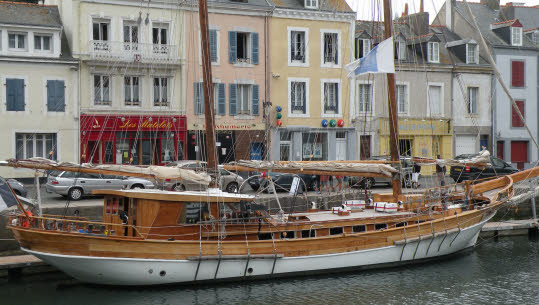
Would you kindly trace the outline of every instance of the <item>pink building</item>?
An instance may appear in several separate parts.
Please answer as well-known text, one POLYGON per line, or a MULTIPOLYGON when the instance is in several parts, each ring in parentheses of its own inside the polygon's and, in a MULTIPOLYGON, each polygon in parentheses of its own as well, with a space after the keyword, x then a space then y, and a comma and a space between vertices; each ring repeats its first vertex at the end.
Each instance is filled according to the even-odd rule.
MULTIPOLYGON (((269 93, 266 88, 269 70, 266 56, 269 21, 271 8, 265 0, 253 0, 235 1, 226 0, 218 2, 209 1, 210 50, 212 65, 214 110, 216 119, 216 136, 217 152, 220 163, 243 159, 263 159, 266 152, 266 140, 268 136, 264 111, 264 103, 269 100, 269 93)), ((202 84, 202 77, 200 45, 200 32, 198 10, 187 12, 186 19, 186 35, 185 40, 186 54, 187 104, 186 108, 188 133, 187 142, 187 159, 198 159, 204 155, 204 111, 202 84)))

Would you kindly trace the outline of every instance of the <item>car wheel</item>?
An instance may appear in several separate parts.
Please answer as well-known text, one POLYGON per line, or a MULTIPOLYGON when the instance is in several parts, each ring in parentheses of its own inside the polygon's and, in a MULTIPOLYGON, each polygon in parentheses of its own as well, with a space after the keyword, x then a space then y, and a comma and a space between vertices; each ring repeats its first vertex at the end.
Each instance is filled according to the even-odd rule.
POLYGON ((319 190, 319 185, 318 180, 313 180, 311 183, 310 187, 312 191, 313 190, 314 191, 319 190))
POLYGON ((181 184, 177 184, 171 189, 174 191, 181 192, 186 190, 185 186, 181 184))
POLYGON ((369 189, 371 189, 373 187, 374 183, 375 182, 373 178, 368 178, 364 179, 361 183, 362 188, 369 189))
POLYGON ((230 193, 237 193, 238 191, 238 187, 239 189, 238 183, 234 182, 232 182, 228 184, 226 188, 226 191, 230 193))
POLYGON ((140 184, 135 184, 131 186, 131 189, 144 189, 144 186, 140 184))
POLYGON ((68 193, 68 197, 69 199, 74 201, 79 200, 82 198, 83 192, 81 188, 71 188, 68 193))

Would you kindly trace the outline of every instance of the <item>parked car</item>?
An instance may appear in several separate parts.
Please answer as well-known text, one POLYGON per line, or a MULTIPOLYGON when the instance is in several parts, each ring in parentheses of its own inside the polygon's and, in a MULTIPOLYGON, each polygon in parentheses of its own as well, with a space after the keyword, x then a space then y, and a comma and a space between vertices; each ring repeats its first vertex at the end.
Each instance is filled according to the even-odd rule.
POLYGON ((19 196, 26 197, 28 193, 28 192, 22 183, 14 179, 8 179, 7 181, 15 193, 15 194, 19 196))
MULTIPOLYGON (((496 157, 491 156, 490 159, 490 165, 489 165, 483 169, 477 167, 471 166, 451 166, 450 172, 450 176, 456 183, 461 182, 467 180, 473 180, 494 177, 502 175, 506 175, 518 172, 518 170, 513 167, 509 164, 502 160, 496 157)), ((454 157, 457 160, 468 159, 473 157, 477 155, 471 154, 465 154, 454 157)))
POLYGON ((140 178, 111 175, 105 175, 84 173, 70 172, 65 171, 55 175, 50 174, 47 179, 46 187, 46 191, 50 193, 56 193, 60 195, 65 196, 72 200, 78 200, 87 195, 91 195, 93 190, 102 189, 112 189, 116 190, 121 189, 128 189, 145 188, 149 189, 154 188, 154 184, 148 180, 140 178))
MULTIPOLYGON (((352 187, 356 187, 369 189, 376 185, 385 185, 392 186, 392 177, 350 177, 351 181, 350 183, 352 187)), ((412 187, 412 183, 413 163, 410 157, 402 156, 400 157, 401 165, 401 182, 403 186, 408 187, 412 187)), ((369 159, 372 160, 388 160, 391 158, 388 156, 374 156, 369 159)))
MULTIPOLYGON (((219 165, 219 188, 224 191, 232 193, 238 192, 240 187, 244 180, 242 177, 234 173, 224 169, 223 166, 219 165)), ((182 180, 166 179, 161 186, 164 190, 181 191, 204 191, 207 187, 198 183, 182 180)), ((168 164, 167 166, 178 167, 193 170, 197 172, 204 171, 207 166, 207 162, 203 161, 181 160, 183 161, 176 161, 168 164)))
MULTIPOLYGON (((317 190, 320 184, 320 179, 318 175, 302 174, 299 175, 283 173, 271 172, 270 176, 276 186, 276 191, 289 191, 291 187, 294 176, 299 176, 305 184, 301 183, 298 187, 298 192, 302 193, 305 187, 309 190, 317 190)), ((262 187, 266 188, 265 191, 271 191, 267 186, 268 182, 265 177, 251 178, 248 183, 256 191, 262 187)))

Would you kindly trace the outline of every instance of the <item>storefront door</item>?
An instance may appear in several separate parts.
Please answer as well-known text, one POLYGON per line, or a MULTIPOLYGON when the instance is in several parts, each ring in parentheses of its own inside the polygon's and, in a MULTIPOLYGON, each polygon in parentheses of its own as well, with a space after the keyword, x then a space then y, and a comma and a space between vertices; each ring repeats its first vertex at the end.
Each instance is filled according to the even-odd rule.
POLYGON ((86 156, 86 162, 89 162, 93 164, 99 164, 101 163, 100 159, 101 155, 100 153, 101 151, 100 146, 100 141, 88 141, 88 144, 86 156))

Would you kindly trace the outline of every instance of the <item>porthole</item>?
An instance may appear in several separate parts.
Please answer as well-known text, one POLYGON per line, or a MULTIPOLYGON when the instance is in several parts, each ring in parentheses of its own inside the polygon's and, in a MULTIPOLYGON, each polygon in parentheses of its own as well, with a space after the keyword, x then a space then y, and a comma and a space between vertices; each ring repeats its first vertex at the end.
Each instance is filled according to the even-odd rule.
POLYGON ((161 272, 160 270, 160 276, 164 277, 166 275, 166 271, 162 270, 161 272))
POLYGON ((253 271, 253 267, 252 269, 251 267, 247 269, 247 271, 250 275, 253 271))
POLYGON ((153 269, 149 269, 148 272, 150 274, 154 273, 153 272, 153 269))

